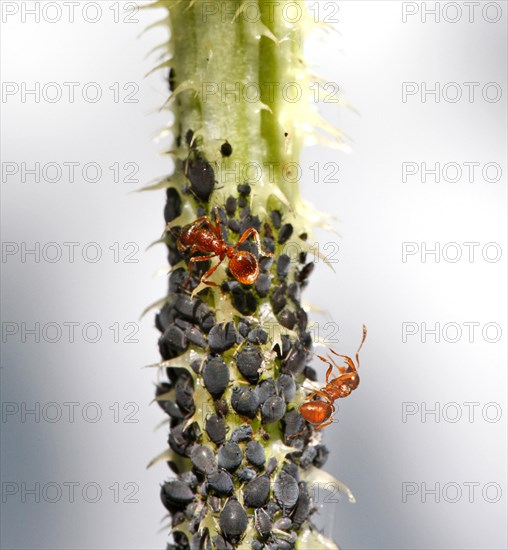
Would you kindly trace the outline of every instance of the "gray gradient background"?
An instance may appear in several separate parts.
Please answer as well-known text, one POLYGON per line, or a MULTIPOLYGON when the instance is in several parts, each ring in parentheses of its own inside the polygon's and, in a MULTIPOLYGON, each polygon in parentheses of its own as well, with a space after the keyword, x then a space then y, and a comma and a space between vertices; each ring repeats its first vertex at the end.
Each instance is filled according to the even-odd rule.
MULTIPOLYGON (((337 423, 325 430, 325 440, 333 452, 325 469, 352 488, 358 503, 320 504, 320 521, 344 549, 453 549, 506 548, 506 183, 507 3, 501 2, 503 18, 491 25, 478 15, 474 23, 423 23, 417 16, 402 24, 401 2, 340 2, 338 33, 309 44, 309 53, 328 81, 338 82, 360 115, 325 104, 322 112, 355 140, 351 156, 320 147, 305 149, 302 165, 334 161, 340 164, 339 183, 312 183, 309 170, 302 186, 303 195, 338 218, 340 255, 335 274, 320 262, 304 297, 317 308, 326 309, 340 328, 337 348, 350 353, 357 347, 363 322, 370 328, 362 359, 362 384, 357 392, 340 404, 337 423), (499 82, 505 94, 501 102, 420 103, 416 98, 401 102, 401 82, 499 82), (401 262, 401 242, 498 242, 504 251, 501 262, 420 263, 417 259, 401 262), (504 170, 500 182, 401 182, 401 162, 498 162, 504 170), (457 343, 422 343, 418 336, 401 343, 402 322, 499 322, 504 334, 498 343, 486 343, 479 335, 472 344, 464 337, 457 343), (478 411, 474 422, 419 422, 416 416, 402 423, 402 403, 497 402, 503 410, 500 422, 487 423, 478 411), (417 495, 402 503, 403 482, 499 483, 504 491, 499 503, 486 503, 479 491, 471 504, 465 491, 457 503, 421 501, 417 495)), ((2 184, 2 240, 16 242, 99 242, 107 259, 97 262, 20 263, 19 256, 2 264, 2 321, 7 322, 98 322, 104 329, 100 342, 21 343, 18 335, 2 345, 2 402, 98 402, 104 415, 98 423, 76 422, 22 422, 19 414, 2 422, 1 482, 33 483, 96 482, 103 488, 102 500, 93 504, 83 500, 35 503, 10 496, 2 506, 2 549, 153 549, 165 544, 158 485, 168 473, 163 463, 145 471, 146 462, 165 447, 165 428, 153 431, 164 415, 151 402, 156 371, 140 368, 159 359, 152 313, 141 320, 137 344, 114 344, 109 325, 137 321, 142 308, 164 295, 166 277, 156 275, 166 262, 164 248, 143 249, 162 232, 163 193, 131 194, 134 189, 169 170, 168 160, 157 155, 165 143, 152 140, 168 118, 157 110, 166 95, 161 74, 142 78, 154 63, 144 55, 165 36, 162 28, 136 38, 160 13, 138 13, 139 24, 114 23, 108 2, 102 2, 104 17, 96 24, 77 21, 22 23, 18 15, 1 25, 2 81, 100 82, 106 97, 98 103, 21 103, 19 97, 2 104, 2 162, 99 162, 105 169, 101 182, 22 183, 14 177, 2 184), (108 168, 114 161, 139 163, 139 184, 113 183, 108 168), (139 82, 138 104, 113 103, 108 87, 114 82, 139 82), (139 243, 138 264, 113 263, 108 247, 113 243, 139 243), (137 503, 115 503, 109 486, 116 482, 138 484, 137 503), (138 403, 137 423, 114 422, 110 405, 138 403)), ((318 233, 321 243, 338 240, 333 235, 318 233)), ((330 318, 313 314, 321 326, 330 318)))

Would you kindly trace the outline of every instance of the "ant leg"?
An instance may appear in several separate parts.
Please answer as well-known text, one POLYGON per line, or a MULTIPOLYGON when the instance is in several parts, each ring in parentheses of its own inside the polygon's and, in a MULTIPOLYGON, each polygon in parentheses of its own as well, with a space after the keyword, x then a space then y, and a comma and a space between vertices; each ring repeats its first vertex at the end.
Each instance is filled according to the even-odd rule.
POLYGON ((214 207, 215 213, 215 224, 213 232, 220 240, 223 240, 223 236, 221 228, 221 221, 219 213, 218 206, 214 207))
POLYGON ((202 261, 206 261, 216 256, 216 254, 212 254, 208 256, 199 256, 191 257, 189 261, 189 263, 194 263, 202 261))
POLYGON ((207 256, 198 256, 190 258, 189 263, 189 275, 187 279, 181 288, 185 289, 189 283, 191 278, 192 270, 194 263, 201 261, 206 261, 216 256, 212 254, 213 255, 207 256))
POLYGON ((206 279, 207 279, 216 271, 219 266, 224 260, 224 258, 222 258, 216 265, 211 267, 201 278, 201 282, 209 286, 212 286, 220 288, 220 285, 217 284, 211 281, 207 281, 206 279))
POLYGON ((315 428, 316 432, 318 430, 320 430, 332 424, 333 422, 333 416, 331 416, 328 422, 323 423, 316 427, 315 428))
MULTIPOLYGON (((208 225, 210 229, 210 222, 207 217, 208 216, 203 216, 198 218, 191 224, 200 227, 204 225, 208 225)), ((166 233, 170 228, 169 225, 173 222, 169 222, 166 227, 164 232, 166 233)))
POLYGON ((262 249, 259 234, 256 229, 251 227, 244 232, 237 242, 234 248, 237 249, 239 245, 243 243, 250 235, 253 235, 256 244, 258 249, 258 254, 269 257, 273 257, 274 255, 273 253, 265 252, 262 249))
POLYGON ((198 227, 207 226, 207 228, 213 232, 214 232, 214 228, 213 224, 206 215, 196 219, 193 224, 200 226, 198 227))
POLYGON ((317 395, 317 391, 315 391, 313 392, 306 397, 305 401, 310 401, 317 395))
POLYGON ((306 428, 306 430, 304 427, 304 429, 297 433, 287 437, 287 439, 293 439, 297 437, 306 433, 310 432, 310 429, 306 428))
POLYGON ((218 255, 208 250, 204 250, 203 247, 197 244, 192 244, 194 245, 191 245, 190 253, 191 255, 197 252, 206 253, 210 252, 212 257, 218 255))
POLYGON ((311 399, 317 395, 324 398, 333 408, 333 404, 328 396, 324 391, 320 390, 316 390, 312 392, 306 400, 306 401, 310 401, 311 399))

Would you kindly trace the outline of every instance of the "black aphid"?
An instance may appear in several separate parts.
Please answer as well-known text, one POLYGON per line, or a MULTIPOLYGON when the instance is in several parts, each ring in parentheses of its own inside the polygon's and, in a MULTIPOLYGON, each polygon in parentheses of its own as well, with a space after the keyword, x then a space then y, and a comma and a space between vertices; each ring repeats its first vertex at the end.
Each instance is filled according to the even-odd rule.
POLYGON ((168 77, 168 81, 169 89, 172 93, 175 89, 175 71, 173 67, 171 67, 169 71, 168 77))
POLYGON ((250 194, 251 190, 251 188, 249 184, 245 183, 243 184, 239 184, 237 187, 239 194, 247 196, 250 194))
POLYGON ((291 509, 296 505, 299 494, 299 488, 296 479, 284 470, 282 470, 276 478, 273 489, 274 495, 277 502, 283 510, 291 509))
POLYGON ((281 254, 277 260, 277 275, 279 279, 285 279, 289 272, 291 264, 291 260, 289 256, 285 254, 281 254))
POLYGON ((231 476, 227 471, 223 470, 219 470, 207 476, 207 484, 208 490, 217 495, 222 496, 229 496, 233 493, 234 487, 233 480, 231 476))
POLYGON ((171 449, 181 456, 189 457, 194 442, 189 436, 191 435, 187 432, 184 432, 184 423, 176 424, 172 429, 168 437, 168 443, 171 449))
POLYGON ((325 464, 328 458, 329 452, 329 451, 326 446, 322 445, 318 445, 314 448, 316 448, 317 454, 315 458, 314 457, 313 465, 317 467, 318 468, 322 468, 325 464))
POLYGON ((225 469, 229 471, 233 471, 237 469, 242 462, 242 452, 238 444, 231 442, 227 442, 219 448, 218 457, 218 463, 220 467, 225 469))
POLYGON ((226 425, 224 419, 215 414, 213 414, 207 418, 205 426, 205 430, 210 438, 215 444, 219 446, 223 444, 225 440, 226 436, 226 425))
POLYGON ((278 465, 278 462, 276 457, 272 456, 268 461, 266 467, 266 474, 270 476, 276 469, 278 465))
POLYGON ((292 524, 292 522, 290 518, 286 517, 282 517, 277 520, 273 523, 273 528, 278 530, 287 531, 291 528, 292 524))
POLYGON ((210 349, 213 353, 222 353, 232 347, 236 343, 239 336, 235 328, 234 323, 230 322, 225 325, 217 324, 213 326, 208 335, 208 341, 210 349))
POLYGON ((248 418, 253 418, 256 416, 259 406, 259 400, 255 389, 247 387, 237 386, 233 388, 233 392, 231 398, 231 404, 234 410, 239 414, 248 418))
POLYGON ((260 508, 255 510, 254 517, 254 525, 259 535, 262 539, 266 539, 270 536, 272 529, 272 523, 270 517, 264 509, 260 508))
POLYGON ((225 206, 227 215, 231 217, 235 214, 237 206, 237 200, 234 196, 229 196, 226 200, 226 204, 225 206))
POLYGON ((188 471, 178 475, 179 479, 179 480, 187 484, 194 490, 196 489, 198 482, 197 476, 192 471, 188 471))
POLYGON ((280 229, 281 225, 281 213, 278 211, 272 211, 270 214, 271 219, 274 227, 276 228, 274 229, 280 229))
POLYGON ((283 466, 282 470, 288 474, 292 477, 298 482, 299 480, 299 472, 298 465, 294 462, 290 461, 286 461, 283 466))
POLYGON ((259 378, 259 373, 263 360, 263 355, 260 349, 250 344, 248 344, 237 354, 235 358, 237 366, 240 372, 245 379, 252 383, 256 383, 259 378))
POLYGON ((263 404, 269 397, 273 396, 276 392, 276 386, 275 382, 272 378, 268 378, 261 381, 261 383, 257 386, 256 390, 260 404, 263 404))
POLYGON ((174 509, 184 509, 188 503, 194 500, 195 496, 191 488, 186 484, 178 480, 172 480, 165 483, 161 488, 161 499, 164 505, 170 512, 174 509))
POLYGON ((256 290, 260 297, 266 297, 269 291, 271 283, 271 278, 269 274, 265 273, 261 273, 258 278, 254 286, 256 290))
POLYGON ((270 480, 267 476, 263 475, 250 481, 245 487, 243 492, 244 500, 244 506, 252 508, 259 508, 265 505, 268 500, 270 492, 270 480))
POLYGON ((295 528, 297 529, 301 526, 303 522, 307 520, 311 511, 312 505, 312 501, 308 489, 307 484, 303 482, 298 483, 299 491, 296 507, 292 516, 292 521, 295 528))
POLYGON ((280 244, 284 244, 291 236, 293 232, 293 228, 291 224, 287 223, 281 227, 281 228, 279 232, 278 239, 278 243, 280 244))
POLYGON ((235 498, 230 498, 224 507, 220 515, 219 522, 220 527, 226 539, 234 543, 238 542, 245 531, 248 523, 248 517, 246 512, 240 503, 235 498))
POLYGON ((293 329, 295 325, 297 320, 296 316, 293 311, 288 308, 284 308, 278 315, 278 320, 281 325, 291 330, 293 329))
POLYGON ((203 474, 211 474, 217 470, 217 464, 215 455, 211 449, 203 445, 195 445, 192 450, 190 456, 192 464, 196 471, 203 474))
POLYGON ((256 471, 251 468, 246 467, 241 469, 236 472, 236 475, 238 479, 241 483, 245 483, 255 478, 257 474, 256 471))
POLYGON ((191 183, 191 190, 197 198, 204 202, 208 201, 210 196, 213 191, 215 184, 215 176, 214 171, 211 165, 200 157, 194 160, 189 160, 189 166, 187 176, 191 183))
POLYGON ((286 404, 283 398, 277 395, 273 395, 266 400, 263 404, 261 409, 262 419, 264 423, 269 424, 274 423, 280 421, 283 417, 285 413, 286 409, 286 404))
POLYGON ((261 469, 263 468, 266 460, 266 456, 264 448, 258 441, 252 440, 247 443, 245 451, 245 455, 249 463, 258 468, 261 469))
POLYGON ((231 156, 233 149, 229 142, 226 142, 221 145, 221 152, 222 156, 227 157, 231 156))
POLYGON ((206 388, 214 398, 219 398, 221 397, 229 382, 230 377, 230 373, 229 369, 220 356, 209 358, 205 363, 202 373, 204 384, 206 388))
POLYGON ((228 542, 220 535, 215 535, 212 539, 213 547, 217 550, 233 550, 233 546, 228 542))
POLYGON ((317 450, 315 446, 308 445, 304 450, 300 458, 299 464, 301 468, 305 469, 312 464, 315 459, 317 455, 317 450))
POLYGON ((159 349, 161 354, 164 359, 170 359, 183 353, 186 349, 188 345, 187 338, 182 330, 175 325, 170 325, 165 331, 159 340, 159 349))
POLYGON ((237 476, 239 482, 242 483, 246 483, 257 476, 257 472, 251 468, 241 468, 243 469, 237 471, 236 474, 236 478, 237 476))
POLYGON ((188 341, 189 342, 201 348, 205 349, 207 345, 207 341, 205 337, 197 327, 191 326, 185 330, 185 335, 188 341))
POLYGON ((249 341, 254 344, 266 344, 268 341, 268 334, 265 330, 260 327, 256 327, 249 332, 247 337, 249 341))
POLYGON ((296 376, 302 373, 305 367, 305 363, 307 359, 307 351, 298 345, 295 345, 290 351, 285 359, 282 364, 281 373, 292 374, 296 376))
POLYGON ((248 424, 243 424, 243 425, 235 429, 231 435, 230 441, 236 443, 248 441, 253 437, 253 431, 252 427, 248 424))
POLYGON ((179 377, 177 382, 175 386, 175 390, 176 402, 182 411, 189 415, 193 413, 195 409, 193 398, 193 392, 194 394, 192 379, 188 374, 179 377))
POLYGON ((164 211, 164 217, 167 224, 172 221, 182 214, 182 202, 179 192, 174 188, 171 187, 167 189, 166 194, 167 199, 166 204, 164 211))
POLYGON ((287 288, 285 283, 282 283, 276 287, 275 287, 271 295, 271 301, 273 310, 276 315, 283 309, 287 302, 285 296, 287 288))
POLYGON ((286 374, 282 373, 277 380, 277 385, 278 393, 284 397, 286 403, 290 403, 293 399, 295 395, 296 391, 296 384, 294 378, 291 374, 286 374))

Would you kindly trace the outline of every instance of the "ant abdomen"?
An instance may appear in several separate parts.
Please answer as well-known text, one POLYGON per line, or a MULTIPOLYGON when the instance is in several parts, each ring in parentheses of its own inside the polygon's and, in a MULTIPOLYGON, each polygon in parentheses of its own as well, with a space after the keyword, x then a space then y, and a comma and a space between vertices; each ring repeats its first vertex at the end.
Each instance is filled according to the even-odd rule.
POLYGON ((238 251, 229 259, 229 268, 233 276, 241 283, 250 285, 256 281, 259 275, 259 263, 252 253, 244 251, 238 251))

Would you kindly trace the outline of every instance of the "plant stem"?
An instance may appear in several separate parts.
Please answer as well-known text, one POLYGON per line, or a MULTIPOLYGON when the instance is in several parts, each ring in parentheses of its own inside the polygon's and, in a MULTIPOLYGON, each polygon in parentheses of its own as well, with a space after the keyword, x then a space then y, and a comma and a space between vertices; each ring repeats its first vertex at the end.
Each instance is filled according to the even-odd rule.
POLYGON ((314 529, 310 520, 314 507, 313 488, 334 478, 320 472, 329 451, 320 443, 321 435, 302 419, 298 408, 308 394, 301 385, 308 379, 316 381, 316 374, 308 365, 312 343, 300 297, 314 264, 307 261, 307 240, 315 220, 311 210, 301 199, 298 186, 299 154, 314 117, 309 98, 311 82, 302 60, 302 42, 307 22, 305 1, 160 1, 153 6, 167 8, 170 31, 168 58, 161 66, 170 69, 171 94, 169 104, 174 116, 175 147, 171 151, 176 163, 175 173, 151 188, 166 188, 166 237, 171 267, 168 296, 156 318, 162 362, 155 366, 164 369, 168 378, 157 387, 157 400, 170 419, 169 449, 160 455, 177 477, 163 484, 160 497, 170 513, 174 540, 168 548, 337 548, 314 529), (209 262, 196 262, 188 285, 190 255, 177 246, 182 227, 205 215, 213 222, 218 214, 224 239, 232 245, 251 227, 260 233, 262 250, 273 253, 273 258, 263 256, 250 238, 239 249, 251 251, 259 261, 260 275, 252 286, 235 280, 224 261, 211 278, 219 287, 206 286, 200 278, 210 266, 209 262), (302 16, 297 22, 287 22, 287 4, 299 5, 302 16))

